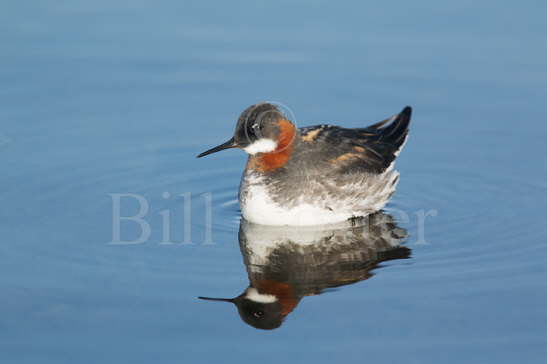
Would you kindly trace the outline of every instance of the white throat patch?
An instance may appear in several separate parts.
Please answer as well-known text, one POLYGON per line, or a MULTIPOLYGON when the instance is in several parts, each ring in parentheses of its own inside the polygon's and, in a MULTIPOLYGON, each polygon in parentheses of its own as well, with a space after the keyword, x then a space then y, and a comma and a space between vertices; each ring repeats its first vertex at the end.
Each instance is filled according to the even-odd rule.
POLYGON ((245 294, 245 298, 249 299, 255 302, 266 303, 272 303, 277 301, 277 299, 274 295, 264 294, 259 293, 255 288, 249 288, 245 294))
POLYGON ((277 143, 274 141, 270 139, 265 138, 261 138, 248 146, 244 148, 243 148, 246 153, 253 155, 259 153, 266 153, 274 151, 277 147, 277 143))

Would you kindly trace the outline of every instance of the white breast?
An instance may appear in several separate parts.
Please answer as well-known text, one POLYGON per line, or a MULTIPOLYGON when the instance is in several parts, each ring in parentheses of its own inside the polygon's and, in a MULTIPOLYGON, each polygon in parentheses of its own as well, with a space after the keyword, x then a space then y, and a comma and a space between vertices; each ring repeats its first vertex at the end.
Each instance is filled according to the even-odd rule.
POLYGON ((257 224, 268 225, 297 225, 297 226, 326 224, 344 221, 352 216, 344 212, 334 212, 323 207, 306 203, 297 204, 296 206, 287 208, 275 203, 268 194, 264 186, 253 186, 249 191, 245 200, 241 205, 242 216, 247 220, 257 224))
POLYGON ((301 182, 308 184, 303 190, 314 194, 300 197, 285 206, 281 205, 273 199, 262 177, 252 174, 244 176, 240 189, 240 202, 242 215, 247 220, 256 224, 273 225, 307 226, 339 223, 353 217, 364 216, 382 209, 395 189, 398 172, 391 169, 380 175, 367 175, 343 186, 335 186, 339 193, 332 195, 332 186, 327 186, 330 181, 308 180, 301 182))

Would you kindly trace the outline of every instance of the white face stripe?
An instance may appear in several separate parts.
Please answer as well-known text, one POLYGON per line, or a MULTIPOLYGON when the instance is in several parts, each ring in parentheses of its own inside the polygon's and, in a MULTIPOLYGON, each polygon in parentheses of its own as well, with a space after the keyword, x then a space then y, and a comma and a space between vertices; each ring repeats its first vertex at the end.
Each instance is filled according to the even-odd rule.
POLYGON ((264 138, 262 138, 242 149, 249 154, 253 155, 259 153, 266 153, 274 151, 277 147, 277 143, 274 141, 270 139, 264 138))
POLYGON ((256 289, 251 287, 246 291, 245 298, 246 298, 255 302, 266 303, 272 303, 277 301, 277 299, 275 296, 267 294, 263 294, 259 293, 256 289))

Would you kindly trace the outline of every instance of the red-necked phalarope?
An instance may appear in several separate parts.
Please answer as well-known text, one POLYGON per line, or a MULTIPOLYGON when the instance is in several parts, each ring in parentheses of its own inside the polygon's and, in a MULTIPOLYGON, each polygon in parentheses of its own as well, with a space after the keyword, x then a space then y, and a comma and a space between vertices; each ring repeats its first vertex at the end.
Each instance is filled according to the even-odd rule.
POLYGON ((259 103, 249 107, 239 117, 233 137, 226 142, 199 155, 200 157, 229 148, 241 148, 250 155, 240 184, 239 197, 242 215, 247 220, 254 223, 268 225, 316 225, 336 223, 375 212, 383 208, 395 191, 400 174, 394 170, 394 163, 408 136, 408 128, 411 116, 411 108, 407 106, 399 114, 365 128, 349 129, 331 125, 320 125, 298 128, 274 105, 269 103, 259 103))

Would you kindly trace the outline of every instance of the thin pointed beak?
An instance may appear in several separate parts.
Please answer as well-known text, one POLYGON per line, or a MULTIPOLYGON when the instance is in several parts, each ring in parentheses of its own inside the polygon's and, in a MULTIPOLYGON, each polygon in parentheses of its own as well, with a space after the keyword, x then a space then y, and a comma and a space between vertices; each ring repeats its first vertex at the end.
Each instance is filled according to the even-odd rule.
POLYGON ((212 301, 218 301, 234 303, 234 299, 222 298, 218 298, 202 297, 198 297, 198 299, 212 301))
POLYGON ((197 158, 200 158, 210 154, 218 152, 226 149, 238 147, 237 146, 233 137, 231 139, 224 143, 220 145, 210 149, 198 155, 197 158))

